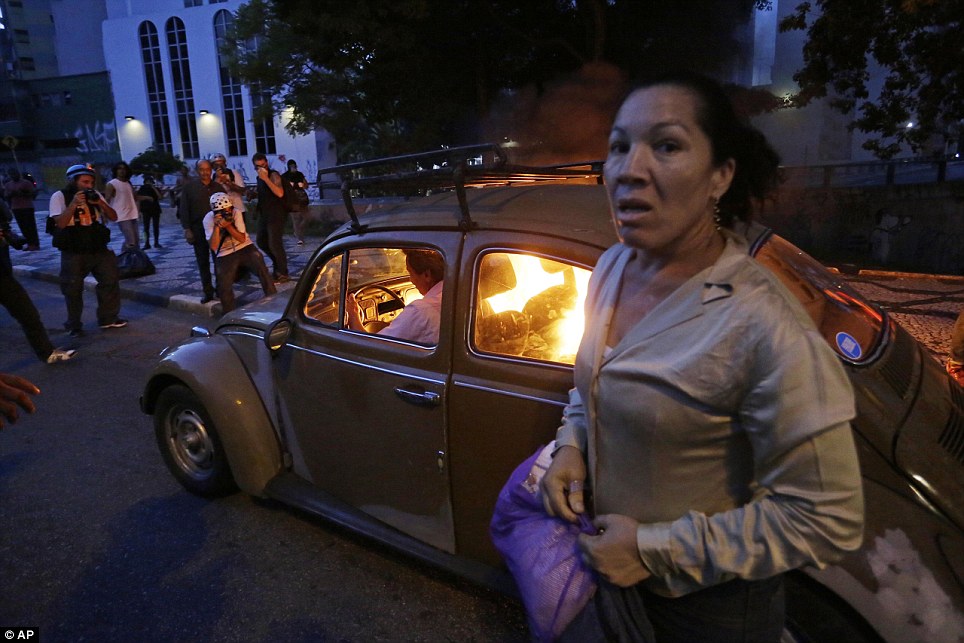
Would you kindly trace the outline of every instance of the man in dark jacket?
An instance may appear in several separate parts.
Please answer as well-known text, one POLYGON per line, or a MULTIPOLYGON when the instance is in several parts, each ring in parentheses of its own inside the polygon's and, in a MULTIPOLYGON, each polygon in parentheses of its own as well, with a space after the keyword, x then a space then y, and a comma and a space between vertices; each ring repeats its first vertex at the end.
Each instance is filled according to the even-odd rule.
POLYGON ((283 230, 287 212, 283 199, 284 193, 281 175, 277 171, 269 169, 269 163, 265 154, 259 152, 253 155, 252 160, 258 176, 257 186, 259 217, 257 237, 257 245, 272 261, 274 279, 281 283, 289 281, 286 251, 283 244, 283 230))
POLYGON ((200 159, 196 164, 197 178, 184 184, 179 199, 178 218, 184 231, 185 240, 193 246, 204 295, 200 303, 206 303, 215 299, 215 291, 212 283, 211 266, 211 252, 205 237, 203 222, 205 216, 210 210, 210 196, 215 193, 224 191, 222 185, 212 179, 212 163, 206 159, 200 159))

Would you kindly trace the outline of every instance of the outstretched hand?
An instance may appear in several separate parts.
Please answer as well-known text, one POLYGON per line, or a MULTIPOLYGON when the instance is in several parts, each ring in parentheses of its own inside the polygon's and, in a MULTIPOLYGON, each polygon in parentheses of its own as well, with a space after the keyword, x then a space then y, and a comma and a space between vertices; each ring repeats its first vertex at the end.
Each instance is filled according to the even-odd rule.
POLYGON ((16 422, 19 416, 18 406, 28 413, 32 413, 37 409, 29 395, 36 395, 40 393, 39 388, 25 378, 0 372, 0 430, 4 429, 4 418, 12 424, 16 422))

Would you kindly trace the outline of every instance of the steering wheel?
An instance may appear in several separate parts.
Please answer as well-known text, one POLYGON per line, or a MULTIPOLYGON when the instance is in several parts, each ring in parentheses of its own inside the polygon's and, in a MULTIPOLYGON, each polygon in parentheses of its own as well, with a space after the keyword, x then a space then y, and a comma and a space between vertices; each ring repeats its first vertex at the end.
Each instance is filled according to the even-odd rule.
MULTIPOLYGON (((405 304, 403 298, 394 291, 384 286, 378 285, 368 285, 360 288, 353 293, 356 299, 361 299, 366 292, 371 291, 379 291, 387 295, 393 300, 398 303, 400 308, 404 308, 405 304)), ((373 320, 362 319, 362 323, 366 323, 373 320)), ((364 313, 366 311, 359 305, 359 310, 364 313)), ((376 311, 378 310, 378 306, 376 304, 376 311)))

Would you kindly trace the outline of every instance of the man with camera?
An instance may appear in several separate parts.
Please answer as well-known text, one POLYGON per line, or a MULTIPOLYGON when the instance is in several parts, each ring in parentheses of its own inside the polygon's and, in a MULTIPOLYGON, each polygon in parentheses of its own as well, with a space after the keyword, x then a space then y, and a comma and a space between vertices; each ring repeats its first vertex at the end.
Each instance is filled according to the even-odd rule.
POLYGON ((48 229, 53 233, 53 245, 61 251, 60 287, 66 301, 67 313, 66 329, 73 338, 82 335, 82 320, 84 280, 89 273, 96 279, 97 313, 98 323, 102 329, 123 328, 128 322, 119 317, 121 299, 116 255, 108 248, 110 233, 103 218, 116 222, 117 214, 94 187, 96 174, 91 164, 78 164, 70 167, 66 173, 67 187, 52 194, 49 205, 48 229))
POLYGON ((276 289, 261 254, 254 245, 247 233, 243 216, 235 212, 234 207, 228 195, 224 193, 216 193, 210 196, 211 211, 207 213, 203 220, 205 235, 211 250, 215 256, 218 295, 224 314, 235 308, 233 286, 241 269, 246 268, 258 277, 265 295, 275 294, 276 289))
POLYGON ((214 180, 218 182, 233 204, 235 214, 243 216, 246 210, 244 202, 245 189, 243 180, 238 172, 228 167, 225 155, 221 153, 216 153, 211 157, 211 161, 214 173, 214 180))
POLYGON ((178 210, 178 218, 183 229, 185 240, 193 246, 203 292, 201 303, 207 303, 213 300, 215 295, 210 269, 211 253, 207 242, 203 223, 205 216, 210 211, 209 200, 214 193, 225 193, 221 184, 212 179, 212 163, 206 159, 199 159, 195 166, 197 178, 184 184, 180 196, 178 210))

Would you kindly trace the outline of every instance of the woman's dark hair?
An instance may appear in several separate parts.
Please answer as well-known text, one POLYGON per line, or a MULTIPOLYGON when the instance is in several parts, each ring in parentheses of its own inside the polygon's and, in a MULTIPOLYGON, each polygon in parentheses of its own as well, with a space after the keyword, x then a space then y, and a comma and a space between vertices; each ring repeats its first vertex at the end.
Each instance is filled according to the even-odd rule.
POLYGON ((126 168, 127 172, 128 178, 131 176, 131 172, 130 167, 127 163, 123 161, 119 161, 112 166, 111 170, 113 178, 117 178, 119 169, 122 167, 126 168))
POLYGON ((735 162, 735 172, 730 187, 718 203, 722 225, 731 228, 735 220, 750 221, 753 209, 753 200, 761 200, 777 187, 780 179, 778 169, 780 158, 761 132, 740 118, 736 113, 732 103, 721 85, 713 79, 688 71, 672 71, 644 79, 634 84, 629 93, 646 88, 665 85, 679 87, 689 91, 697 97, 697 121, 711 143, 714 164, 719 165, 731 157, 735 162))

